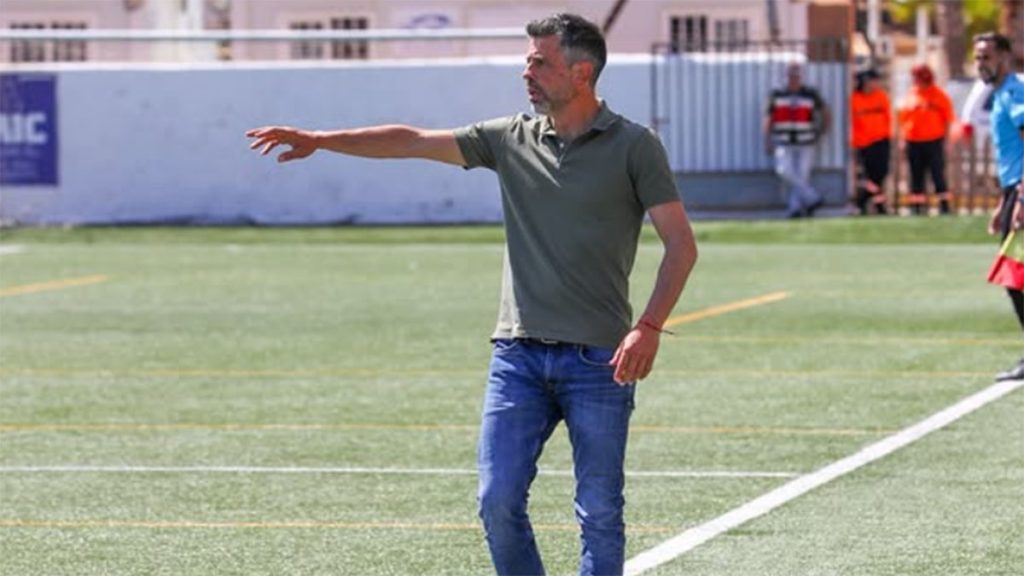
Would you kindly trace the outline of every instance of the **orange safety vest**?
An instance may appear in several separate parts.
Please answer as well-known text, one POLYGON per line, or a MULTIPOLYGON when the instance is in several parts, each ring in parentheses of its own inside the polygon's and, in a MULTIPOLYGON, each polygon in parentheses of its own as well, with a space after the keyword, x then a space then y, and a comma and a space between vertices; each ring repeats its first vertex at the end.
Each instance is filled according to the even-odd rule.
POLYGON ((880 89, 876 89, 869 93, 855 91, 851 98, 852 145, 857 149, 864 148, 874 143, 891 137, 891 126, 892 118, 890 101, 886 92, 880 89))
POLYGON ((910 142, 918 142, 936 140, 944 137, 955 117, 950 99, 942 89, 935 85, 931 85, 923 88, 915 86, 903 101, 899 111, 899 122, 901 126, 904 139, 910 142))

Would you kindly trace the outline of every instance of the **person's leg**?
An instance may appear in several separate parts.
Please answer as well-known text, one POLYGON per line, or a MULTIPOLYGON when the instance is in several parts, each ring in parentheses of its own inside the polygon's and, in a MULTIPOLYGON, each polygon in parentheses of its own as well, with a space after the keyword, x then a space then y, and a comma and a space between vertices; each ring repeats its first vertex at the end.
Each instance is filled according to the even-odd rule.
POLYGON ((871 177, 881 188, 889 173, 890 167, 891 143, 889 139, 883 139, 871 145, 873 159, 872 164, 871 177))
POLYGON ((1020 326, 1023 332, 1024 330, 1024 294, 1021 290, 1007 289, 1007 292, 1018 320, 1020 326))
POLYGON ((536 463, 546 442, 561 416, 553 395, 542 377, 545 349, 529 342, 501 340, 495 343, 483 411, 478 456, 479 482, 479 513, 482 520, 495 569, 499 575, 541 575, 544 570, 527 512, 528 490, 537 472, 536 463))
MULTIPOLYGON (((1003 189, 1002 211, 999 216, 1000 222, 1001 239, 1004 243, 1012 228, 1012 222, 1013 210, 1018 200, 1015 187, 1003 189)), ((1007 289, 1007 293, 1022 330, 1024 332, 1024 294, 1019 290, 1007 289)), ((996 375, 996 381, 1024 379, 1024 358, 1022 358, 1017 365, 996 375)))
POLYGON ((862 216, 868 215, 872 197, 866 186, 869 182, 866 180, 859 180, 856 187, 854 199, 854 205, 856 209, 856 213, 862 216))
POLYGON ((615 350, 585 346, 571 348, 571 356, 566 358, 567 376, 558 386, 558 397, 572 444, 576 485, 575 510, 582 532, 580 574, 606 576, 622 574, 625 560, 625 529, 623 517, 624 501, 624 462, 630 416, 634 405, 634 385, 622 386, 613 381, 613 368, 608 364, 615 350))
MULTIPOLYGON (((1007 289, 1007 293, 1010 299, 1022 331, 1024 331, 1024 292, 1019 290, 1007 289)), ((996 375, 995 380, 998 381, 1024 379, 1024 357, 1016 365, 1003 372, 996 375)))
POLYGON ((783 182, 787 189, 787 215, 790 217, 799 217, 803 215, 803 207, 796 189, 797 183, 794 175, 796 171, 796 167, 794 163, 795 159, 792 146, 779 145, 775 147, 774 157, 776 174, 783 182))
MULTIPOLYGON (((1008 289, 1007 292, 1017 316, 1018 322, 1024 332, 1024 292, 1018 290, 1008 289)), ((996 375, 996 381, 1013 380, 1024 379, 1024 358, 1022 358, 1017 365, 996 375)))
POLYGON ((857 167, 857 172, 855 176, 855 190, 853 198, 854 205, 861 216, 867 215, 871 194, 869 190, 871 183, 869 175, 869 151, 870 147, 862 148, 856 150, 857 167))
POLYGON ((924 144, 920 142, 906 142, 906 154, 909 168, 910 180, 910 190, 907 199, 913 214, 923 214, 926 195, 925 175, 927 166, 927 155, 924 144))
MULTIPOLYGON (((1005 241, 1012 229, 1012 223, 1013 211, 1018 201, 1017 193, 1015 187, 1011 187, 1003 190, 1003 195, 1002 210, 999 215, 999 219, 1001 238, 1001 243, 1005 241)), ((1020 326, 1024 331, 1024 297, 1020 290, 1006 289, 1009 296, 1020 326)), ((1016 233, 1024 233, 1019 231, 1016 233)))
POLYGON ((945 174, 945 139, 939 139, 929 143, 929 163, 930 174, 939 203, 939 210, 941 214, 949 214, 951 211, 951 196, 948 186, 945 174))
POLYGON ((816 154, 815 146, 798 146, 795 152, 796 176, 797 184, 796 188, 802 208, 806 211, 808 216, 813 216, 814 211, 822 205, 823 201, 822 196, 811 185, 812 170, 816 154))
POLYGON ((888 174, 889 168, 890 145, 889 140, 885 139, 874 143, 866 149, 865 169, 868 179, 872 185, 870 201, 875 210, 879 214, 887 214, 886 197, 884 189, 884 181, 888 174))

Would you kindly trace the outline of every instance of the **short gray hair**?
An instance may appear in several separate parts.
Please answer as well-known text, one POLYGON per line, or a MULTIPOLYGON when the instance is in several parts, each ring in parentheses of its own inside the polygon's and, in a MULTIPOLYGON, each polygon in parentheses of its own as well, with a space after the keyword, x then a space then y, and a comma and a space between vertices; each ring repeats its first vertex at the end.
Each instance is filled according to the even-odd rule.
POLYGON ((527 34, 532 38, 556 36, 560 39, 560 46, 569 65, 584 60, 592 63, 594 72, 591 82, 595 84, 606 63, 607 57, 607 50, 604 38, 599 28, 591 22, 575 14, 561 13, 549 17, 529 22, 526 27, 527 34))

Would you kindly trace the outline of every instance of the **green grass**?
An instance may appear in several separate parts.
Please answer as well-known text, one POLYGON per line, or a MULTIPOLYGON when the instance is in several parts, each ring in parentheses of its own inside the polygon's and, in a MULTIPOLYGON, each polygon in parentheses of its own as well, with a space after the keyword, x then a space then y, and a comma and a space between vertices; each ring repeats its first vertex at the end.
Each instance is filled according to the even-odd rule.
MULTIPOLYGON (((177 244, 189 243, 278 244, 326 244, 491 243, 501 243, 504 238, 502 227, 495 225, 470 226, 391 226, 291 227, 262 228, 256 227, 104 227, 100 226, 0 228, 0 242, 177 244)), ((722 243, 847 244, 937 244, 992 243, 986 232, 988 218, 983 216, 938 219, 924 218, 834 218, 796 221, 782 220, 698 221, 694 225, 698 240, 722 243)), ((641 237, 644 242, 655 242, 658 236, 648 226, 641 237)))
MULTIPOLYGON (((0 254, 0 289, 104 273, 105 283, 0 298, 0 467, 69 465, 432 468, 473 469, 478 415, 498 291, 502 233, 495 227, 384 228, 236 229, 103 228, 2 230, 0 244, 21 246, 21 253, 0 254)), ((638 388, 628 466, 632 470, 702 470, 806 473, 838 460, 985 387, 1020 355, 1020 336, 1004 296, 983 279, 996 249, 980 218, 697 223, 702 255, 677 315, 780 290, 791 294, 785 300, 678 326, 679 336, 664 338, 656 372, 638 388)), ((475 479, 472 475, 0 472, 0 575, 81 574, 485 574, 492 570, 475 516, 475 479)), ((653 574, 746 575, 931 575, 1017 574, 1024 558, 1024 428, 1019 424, 1024 398, 1019 391, 902 450, 825 486, 656 569, 653 574)), ((630 478, 627 489, 630 556, 778 487, 786 478, 630 478)), ((568 477, 540 476, 530 503, 549 573, 572 574, 578 553, 568 477)), ((634 273, 633 300, 641 306, 650 290, 661 250, 647 229, 634 273)), ((558 431, 541 460, 544 469, 567 470, 572 460, 564 431, 558 431)))

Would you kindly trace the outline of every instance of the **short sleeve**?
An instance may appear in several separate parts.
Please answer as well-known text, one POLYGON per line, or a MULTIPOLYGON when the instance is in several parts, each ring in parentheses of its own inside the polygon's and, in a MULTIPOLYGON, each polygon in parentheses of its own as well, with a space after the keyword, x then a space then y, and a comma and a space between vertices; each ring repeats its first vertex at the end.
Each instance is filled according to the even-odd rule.
POLYGON ((819 92, 815 89, 810 89, 810 93, 813 100, 815 109, 820 111, 825 108, 825 104, 824 100, 819 92))
POLYGON ((670 167, 665 149, 655 134, 645 129, 634 141, 629 151, 628 162, 628 172, 636 195, 645 211, 657 205, 680 199, 673 174, 670 167))
POLYGON ((501 149, 504 145, 504 139, 515 117, 507 117, 488 120, 455 129, 454 133, 459 147, 466 162, 466 168, 484 167, 492 170, 496 169, 497 159, 501 153, 501 149))
POLYGON ((1013 125, 1019 129, 1024 129, 1024 86, 1017 86, 1010 94, 1008 110, 1013 125))
POLYGON ((947 125, 956 121, 956 115, 952 101, 948 95, 944 92, 940 92, 941 109, 946 123, 947 125))
POLYGON ((775 92, 771 92, 769 96, 764 107, 764 113, 769 116, 773 113, 775 96, 775 92))
POLYGON ((977 115, 989 93, 988 86, 979 80, 974 83, 961 109, 960 120, 965 123, 972 124, 976 123, 977 115))

